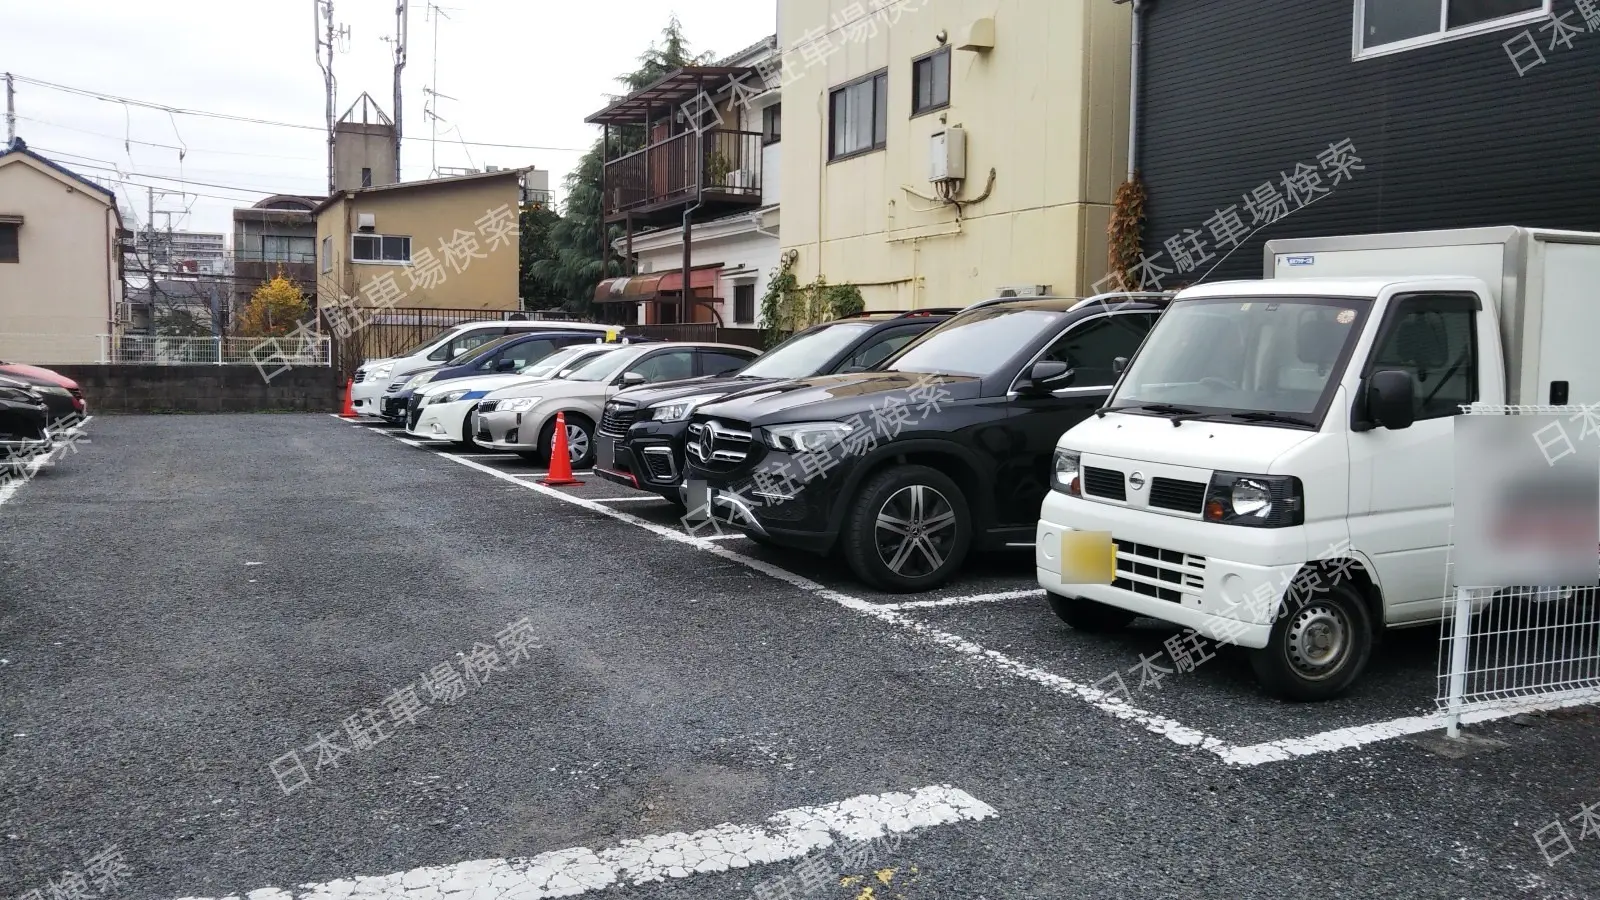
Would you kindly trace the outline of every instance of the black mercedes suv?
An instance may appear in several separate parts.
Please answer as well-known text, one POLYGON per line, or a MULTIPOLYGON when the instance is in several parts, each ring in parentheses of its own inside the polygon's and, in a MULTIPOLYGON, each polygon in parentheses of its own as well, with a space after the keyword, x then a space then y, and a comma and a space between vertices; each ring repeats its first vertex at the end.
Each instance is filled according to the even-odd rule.
POLYGON ((1132 357, 1171 295, 1117 293, 1088 298, 1001 299, 980 302, 914 340, 874 371, 813 377, 745 391, 696 409, 689 422, 686 500, 691 525, 711 518, 738 528, 764 543, 828 553, 838 549, 859 578, 884 591, 909 592, 932 589, 952 577, 970 551, 1032 546, 1042 499, 1049 489, 1052 454, 1059 436, 1104 404, 1120 372, 1120 362, 1132 357))
POLYGON ((617 483, 658 494, 675 503, 682 503, 685 429, 696 407, 738 392, 782 381, 824 374, 863 371, 882 362, 914 338, 948 319, 956 309, 932 309, 907 312, 869 312, 803 329, 732 375, 713 376, 624 391, 607 403, 597 434, 598 458, 595 474, 617 483))

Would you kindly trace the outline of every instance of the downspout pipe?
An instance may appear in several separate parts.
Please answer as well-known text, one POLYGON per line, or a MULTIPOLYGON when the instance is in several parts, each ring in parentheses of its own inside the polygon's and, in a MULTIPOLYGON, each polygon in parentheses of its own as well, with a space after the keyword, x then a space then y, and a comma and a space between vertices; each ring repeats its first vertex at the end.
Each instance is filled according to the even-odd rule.
POLYGON ((1140 103, 1142 79, 1143 36, 1144 14, 1148 0, 1131 0, 1132 15, 1130 65, 1129 121, 1127 181, 1131 182, 1135 179, 1138 166, 1138 154, 1140 135, 1140 103))

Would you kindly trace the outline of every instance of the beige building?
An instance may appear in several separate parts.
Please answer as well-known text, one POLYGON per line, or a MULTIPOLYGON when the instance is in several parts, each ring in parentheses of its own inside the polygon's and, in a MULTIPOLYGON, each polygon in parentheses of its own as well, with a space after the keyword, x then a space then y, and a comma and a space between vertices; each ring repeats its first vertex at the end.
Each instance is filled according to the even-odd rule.
POLYGON ((313 209, 316 226, 318 299, 324 309, 342 301, 365 307, 415 307, 468 310, 516 310, 520 307, 518 225, 524 170, 515 169, 338 192, 313 209))
POLYGON ((1125 176, 1131 14, 1126 5, 1104 0, 935 0, 890 4, 875 11, 853 0, 781 0, 779 34, 784 49, 782 104, 791 111, 782 159, 783 248, 796 254, 795 273, 803 284, 818 275, 860 286, 870 310, 961 306, 1008 290, 1082 296, 1103 274, 1114 191, 1125 176))
POLYGON ((0 152, 0 360, 34 363, 94 363, 102 360, 115 325, 122 294, 121 220, 114 193, 31 151, 20 139, 0 152))

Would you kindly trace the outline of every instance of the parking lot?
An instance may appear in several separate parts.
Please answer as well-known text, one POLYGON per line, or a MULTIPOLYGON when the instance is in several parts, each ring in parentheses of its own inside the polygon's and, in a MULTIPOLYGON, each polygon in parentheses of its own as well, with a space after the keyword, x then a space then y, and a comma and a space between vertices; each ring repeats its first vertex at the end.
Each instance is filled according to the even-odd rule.
POLYGON ((1031 552, 976 558, 957 581, 928 595, 886 595, 862 587, 841 563, 765 547, 732 532, 686 531, 674 506, 580 472, 581 487, 544 487, 544 470, 517 456, 421 444, 375 421, 289 415, 97 418, 90 442, 0 501, 0 836, 0 886, 23 896, 114 844, 128 863, 123 897, 323 896, 540 897, 603 891, 630 897, 1148 897, 1230 896, 1582 897, 1600 894, 1600 831, 1571 816, 1600 799, 1595 708, 1551 710, 1475 723, 1469 752, 1441 744, 1434 709, 1438 629, 1393 634, 1364 679, 1345 697, 1319 705, 1285 704, 1262 695, 1240 650, 1182 643, 1178 629, 1145 619, 1119 635, 1079 634, 1052 616, 1034 582, 1031 552), (360 742, 340 724, 374 710, 453 659, 465 674, 460 693, 360 742), (1566 854, 1535 833, 1558 819, 1572 841, 1566 854))

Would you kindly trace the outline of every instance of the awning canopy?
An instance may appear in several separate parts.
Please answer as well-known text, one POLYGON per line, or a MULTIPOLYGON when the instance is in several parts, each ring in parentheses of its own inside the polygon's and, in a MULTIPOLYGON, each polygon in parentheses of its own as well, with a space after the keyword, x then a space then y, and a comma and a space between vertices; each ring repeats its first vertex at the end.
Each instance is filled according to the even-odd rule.
POLYGON ((651 84, 615 101, 604 109, 586 118, 585 122, 591 124, 616 124, 621 125, 643 123, 652 111, 665 112, 678 108, 703 92, 714 94, 725 87, 730 80, 738 80, 755 73, 756 69, 748 67, 687 66, 668 72, 651 84))
MULTIPOLYGON (((597 285, 594 297, 595 302, 633 302, 654 299, 663 294, 681 295, 683 291, 682 269, 641 275, 628 276, 604 280, 597 285)), ((691 268, 690 279, 691 289, 696 292, 708 289, 714 293, 722 265, 717 264, 691 268)))

